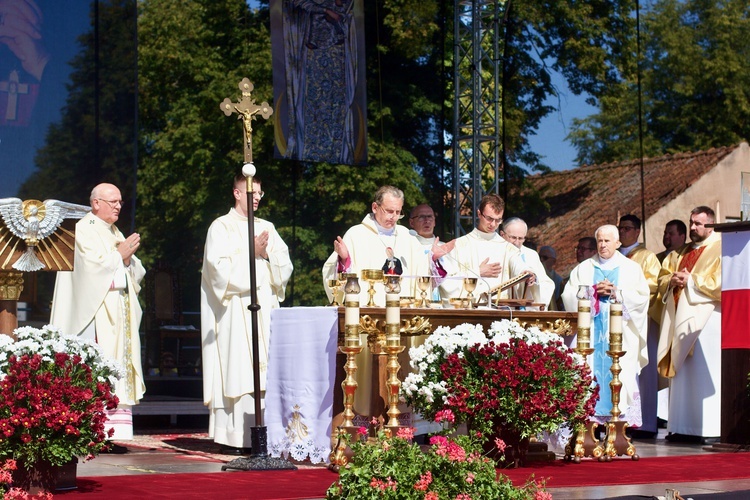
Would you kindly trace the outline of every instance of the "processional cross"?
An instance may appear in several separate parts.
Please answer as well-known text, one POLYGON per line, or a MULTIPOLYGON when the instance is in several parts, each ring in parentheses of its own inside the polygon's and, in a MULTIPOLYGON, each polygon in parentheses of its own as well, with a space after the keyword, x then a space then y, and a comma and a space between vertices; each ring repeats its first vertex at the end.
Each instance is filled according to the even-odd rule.
POLYGON ((260 361, 258 312, 260 308, 257 297, 254 234, 253 193, 253 180, 256 170, 252 162, 252 123, 258 113, 266 119, 274 112, 267 102, 257 105, 251 95, 254 86, 246 77, 238 84, 243 97, 236 104, 228 97, 219 105, 226 116, 231 116, 235 111, 243 122, 244 165, 242 171, 246 178, 246 188, 248 220, 248 243, 250 282, 250 303, 247 307, 251 314, 253 375, 255 426, 251 428, 251 456, 234 459, 221 469, 256 470, 297 469, 294 465, 283 459, 269 456, 267 452, 267 429, 263 424, 263 416, 261 402, 260 361))
MULTIPOLYGON (((244 162, 251 165, 253 161, 252 154, 252 122, 256 117, 259 112, 264 119, 268 119, 274 111, 267 102, 257 105, 251 95, 254 87, 248 78, 244 78, 239 84, 239 88, 242 93, 242 97, 239 102, 233 103, 230 98, 226 98, 221 104, 221 108, 225 115, 228 116, 235 112, 239 114, 238 119, 242 119, 244 131, 243 141, 244 145, 244 162)), ((248 184, 248 191, 251 191, 251 186, 248 184)))

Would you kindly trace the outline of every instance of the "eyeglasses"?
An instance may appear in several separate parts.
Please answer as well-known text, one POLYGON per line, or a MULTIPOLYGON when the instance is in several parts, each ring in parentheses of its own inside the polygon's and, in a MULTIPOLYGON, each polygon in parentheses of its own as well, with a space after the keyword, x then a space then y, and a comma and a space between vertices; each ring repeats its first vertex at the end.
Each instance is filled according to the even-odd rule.
POLYGON ((506 237, 508 240, 520 242, 524 242, 526 238, 525 237, 515 236, 510 236, 506 234, 506 237))
POLYGON ((548 255, 540 255, 540 260, 544 261, 553 259, 552 258, 552 257, 548 255))
POLYGON ((620 231, 624 231, 626 232, 629 231, 637 229, 633 226, 619 226, 618 229, 620 231))
POLYGON ((498 225, 503 223, 503 218, 496 218, 488 216, 481 212, 480 213, 480 214, 488 223, 493 224, 493 223, 498 225))
POLYGON ((96 198, 97 200, 105 202, 112 208, 122 207, 123 205, 123 201, 121 200, 109 200, 98 198, 96 198))
POLYGON ((434 220, 436 216, 432 215, 417 215, 419 216, 414 216, 409 219, 412 220, 416 219, 420 221, 427 221, 434 220))
POLYGON ((385 214, 388 216, 395 216, 399 220, 403 219, 404 215, 403 214, 402 215, 400 210, 389 210, 385 209, 379 204, 377 204, 378 208, 380 208, 383 212, 385 214))
POLYGON ((263 198, 265 194, 264 191, 252 191, 253 196, 257 196, 261 199, 263 198))

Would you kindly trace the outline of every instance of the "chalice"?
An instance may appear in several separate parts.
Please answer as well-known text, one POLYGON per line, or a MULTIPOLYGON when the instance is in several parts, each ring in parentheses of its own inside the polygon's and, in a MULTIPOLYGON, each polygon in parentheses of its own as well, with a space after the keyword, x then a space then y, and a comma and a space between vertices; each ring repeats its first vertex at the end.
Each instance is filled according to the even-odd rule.
POLYGON ((368 291, 369 299, 365 307, 375 307, 375 303, 374 298, 375 292, 374 283, 383 281, 383 273, 382 269, 366 269, 362 271, 362 275, 363 279, 369 283, 369 287, 368 291))
POLYGON ((427 299, 427 290, 429 289, 431 282, 431 277, 427 276, 421 276, 417 278, 417 284, 421 294, 421 299, 419 303, 418 307, 423 308, 430 308, 430 303, 427 299))
POLYGON ((477 282, 477 278, 473 277, 467 277, 463 279, 463 285, 464 289, 467 293, 468 308, 473 308, 474 304, 474 299, 473 292, 476 288, 477 282))
POLYGON ((341 286, 346 280, 345 273, 338 273, 337 278, 328 280, 328 285, 332 290, 332 298, 331 302, 328 306, 335 306, 337 307, 341 305, 337 301, 337 295, 341 286))

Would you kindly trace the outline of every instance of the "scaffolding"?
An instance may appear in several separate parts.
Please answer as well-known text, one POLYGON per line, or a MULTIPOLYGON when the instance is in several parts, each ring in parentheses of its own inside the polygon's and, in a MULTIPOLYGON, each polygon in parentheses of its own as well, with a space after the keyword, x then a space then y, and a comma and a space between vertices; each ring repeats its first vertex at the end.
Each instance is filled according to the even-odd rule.
POLYGON ((453 131, 454 211, 454 236, 458 237, 470 232, 475 225, 477 213, 481 199, 487 193, 499 193, 501 177, 503 172, 501 138, 501 102, 500 69, 502 58, 500 40, 502 26, 501 11, 504 1, 496 0, 456 0, 454 12, 454 108, 453 131))

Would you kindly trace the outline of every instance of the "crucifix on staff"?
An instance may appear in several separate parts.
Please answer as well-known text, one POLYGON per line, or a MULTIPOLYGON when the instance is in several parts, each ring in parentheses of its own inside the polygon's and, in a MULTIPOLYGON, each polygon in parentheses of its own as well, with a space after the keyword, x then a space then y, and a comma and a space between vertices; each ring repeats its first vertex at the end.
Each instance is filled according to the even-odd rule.
POLYGON ((242 93, 242 97, 237 103, 233 103, 230 98, 226 98, 221 104, 221 108, 225 115, 229 116, 234 112, 238 113, 238 119, 243 120, 244 137, 243 135, 244 151, 244 161, 249 164, 253 163, 252 152, 252 122, 258 113, 265 119, 269 118, 274 111, 265 100, 261 105, 257 105, 251 95, 254 87, 248 78, 243 78, 239 84, 239 88, 242 93))

